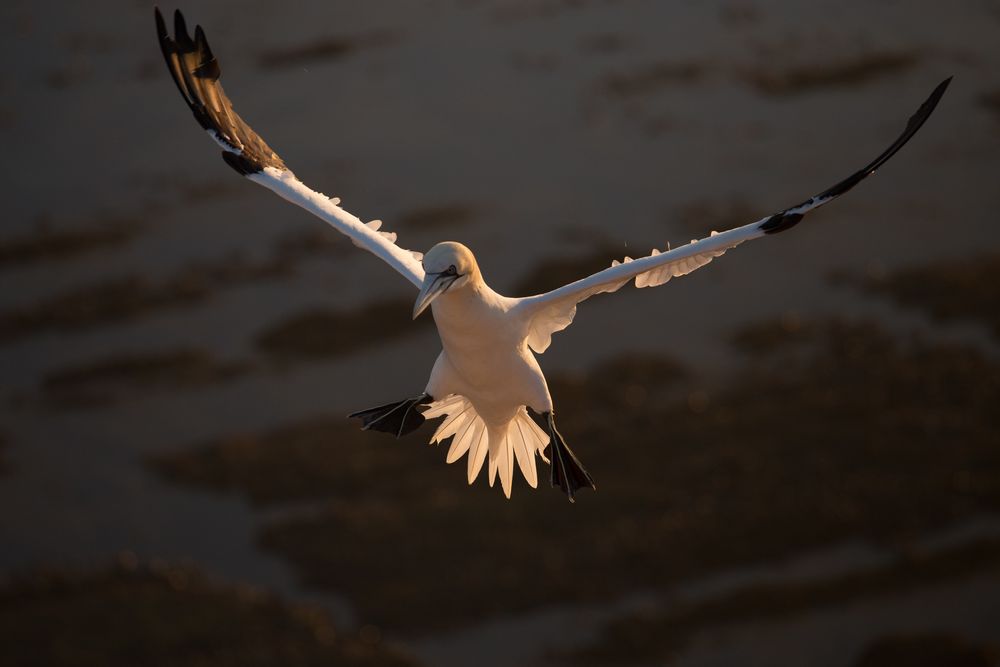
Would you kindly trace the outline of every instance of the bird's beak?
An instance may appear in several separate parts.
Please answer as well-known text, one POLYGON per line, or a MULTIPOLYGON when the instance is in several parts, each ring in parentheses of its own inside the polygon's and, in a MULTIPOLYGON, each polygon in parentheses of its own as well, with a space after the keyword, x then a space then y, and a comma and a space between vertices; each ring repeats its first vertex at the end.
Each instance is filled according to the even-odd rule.
POLYGON ((415 319, 430 305, 433 300, 448 289, 459 276, 455 275, 448 275, 441 273, 427 273, 413 308, 412 318, 415 319))

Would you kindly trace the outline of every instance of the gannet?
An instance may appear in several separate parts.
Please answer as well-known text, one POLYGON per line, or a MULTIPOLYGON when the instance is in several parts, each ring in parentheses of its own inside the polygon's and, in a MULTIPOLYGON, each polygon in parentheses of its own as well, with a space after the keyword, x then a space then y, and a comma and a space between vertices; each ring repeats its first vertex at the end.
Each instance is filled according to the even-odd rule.
POLYGON ((942 97, 951 79, 943 80, 909 120, 902 134, 872 162, 819 194, 765 218, 665 251, 655 249, 647 256, 613 261, 608 268, 544 294, 515 298, 498 294, 485 282, 472 250, 452 240, 434 245, 425 255, 399 247, 394 233, 383 231, 379 220, 365 223, 339 206, 340 200, 312 190, 299 180, 270 146, 235 112, 219 81, 220 68, 199 25, 192 40, 180 11, 175 12, 174 38, 169 37, 161 12, 154 10, 159 40, 169 71, 197 121, 221 147, 223 160, 238 173, 324 220, 360 248, 379 257, 419 289, 412 313, 414 319, 430 307, 442 347, 422 394, 348 415, 361 420, 362 428, 392 433, 398 438, 413 431, 426 420, 441 419, 430 443, 451 442, 445 459, 451 464, 467 454, 467 480, 472 485, 488 457, 490 487, 499 475, 504 496, 510 498, 515 460, 529 486, 537 488, 536 454, 550 466, 550 485, 561 489, 572 502, 578 489, 597 486, 557 429, 552 397, 535 355, 546 352, 553 334, 571 325, 579 303, 597 294, 615 292, 631 280, 637 288, 655 287, 700 268, 741 243, 788 230, 800 222, 805 214, 844 194, 883 165, 920 129, 942 97))

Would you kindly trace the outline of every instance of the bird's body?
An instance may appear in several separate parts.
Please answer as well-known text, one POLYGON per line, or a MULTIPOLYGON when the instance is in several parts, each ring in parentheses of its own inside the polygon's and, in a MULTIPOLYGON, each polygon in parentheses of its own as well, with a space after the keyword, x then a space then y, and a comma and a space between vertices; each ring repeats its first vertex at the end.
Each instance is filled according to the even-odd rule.
MULTIPOLYGON (((543 373, 527 343, 529 323, 518 308, 522 300, 499 295, 486 284, 471 251, 460 243, 444 243, 432 249, 424 259, 425 263, 438 261, 442 270, 464 261, 466 279, 442 292, 430 304, 442 347, 424 391, 430 397, 461 397, 465 400, 430 406, 432 415, 439 409, 446 418, 464 413, 469 421, 470 436, 469 481, 474 481, 485 452, 489 460, 491 484, 498 472, 505 491, 509 493, 514 460, 518 462, 525 477, 533 487, 537 484, 534 462, 534 454, 543 452, 549 440, 543 435, 527 437, 534 432, 527 423, 526 407, 538 414, 552 413, 552 401, 543 373), (480 438, 472 441, 477 419, 482 421, 480 438)), ((454 433, 457 456, 464 450, 462 432, 454 433)), ((436 439, 449 437, 438 432, 436 439)))
POLYGON ((432 396, 463 395, 469 399, 489 426, 499 428, 509 422, 518 406, 526 406, 539 413, 551 411, 552 403, 545 379, 534 355, 526 344, 527 324, 516 313, 517 300, 500 296, 483 283, 479 289, 469 289, 446 295, 432 304, 433 314, 443 349, 433 369, 426 391, 432 396))
MULTIPOLYGON (((471 250, 458 243, 446 243, 439 246, 446 255, 441 261, 445 268, 452 265, 452 254, 464 256, 469 264, 467 282, 450 287, 431 302, 430 306, 443 348, 427 386, 427 392, 434 396, 444 396, 455 393, 468 396, 489 426, 500 427, 511 419, 516 409, 510 401, 518 401, 517 405, 525 405, 540 413, 552 410, 551 399, 542 373, 533 354, 527 346, 528 322, 519 306, 523 300, 501 295, 488 286, 482 276, 471 250)), ((425 257, 425 262, 435 260, 437 247, 425 257)))
POLYGON ((220 69, 199 26, 192 40, 180 12, 175 13, 175 37, 171 40, 160 12, 155 11, 159 39, 171 75, 199 123, 222 148, 225 161, 239 173, 324 220, 359 247, 373 253, 420 289, 413 316, 430 307, 443 345, 422 395, 354 413, 366 428, 404 435, 430 419, 441 419, 431 442, 451 442, 446 459, 451 464, 467 454, 467 480, 472 484, 488 458, 491 487, 498 475, 505 494, 510 497, 515 461, 531 487, 537 486, 536 454, 551 465, 550 480, 572 499, 576 489, 595 485, 555 426, 553 402, 536 356, 548 348, 553 334, 571 325, 578 304, 596 294, 614 292, 632 280, 637 288, 654 287, 696 270, 741 243, 792 228, 808 213, 845 193, 884 164, 918 131, 936 106, 951 79, 942 82, 909 120, 901 136, 871 163, 816 196, 765 218, 666 251, 653 250, 649 256, 612 262, 609 268, 544 294, 515 298, 498 295, 484 280, 472 251, 458 242, 438 243, 423 256, 397 246, 395 234, 380 230, 381 221, 363 222, 340 207, 338 199, 330 199, 302 184, 275 152, 236 113, 219 83, 220 69))

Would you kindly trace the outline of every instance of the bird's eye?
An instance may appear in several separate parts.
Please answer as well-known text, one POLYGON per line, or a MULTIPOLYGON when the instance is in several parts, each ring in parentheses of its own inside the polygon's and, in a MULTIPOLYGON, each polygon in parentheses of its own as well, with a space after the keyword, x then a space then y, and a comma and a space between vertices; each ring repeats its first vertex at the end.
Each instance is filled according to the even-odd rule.
POLYGON ((454 265, 450 265, 448 269, 444 272, 448 275, 456 275, 457 271, 456 267, 454 265))

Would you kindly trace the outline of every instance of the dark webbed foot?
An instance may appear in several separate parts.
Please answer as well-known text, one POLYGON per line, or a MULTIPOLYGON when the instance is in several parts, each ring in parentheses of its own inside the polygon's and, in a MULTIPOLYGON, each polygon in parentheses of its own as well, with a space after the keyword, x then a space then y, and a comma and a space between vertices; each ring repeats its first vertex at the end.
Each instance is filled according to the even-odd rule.
POLYGON ((420 396, 409 399, 359 411, 348 415, 349 418, 361 418, 363 430, 374 430, 391 433, 398 438, 411 432, 420 426, 425 420, 422 414, 416 407, 432 403, 434 399, 429 395, 425 393, 420 396))
POLYGON ((581 488, 588 487, 596 490, 596 486, 592 478, 566 443, 556 427, 553 412, 548 412, 541 415, 545 422, 550 438, 548 453, 551 464, 550 486, 554 487, 558 486, 567 496, 570 502, 575 502, 574 493, 581 488))

